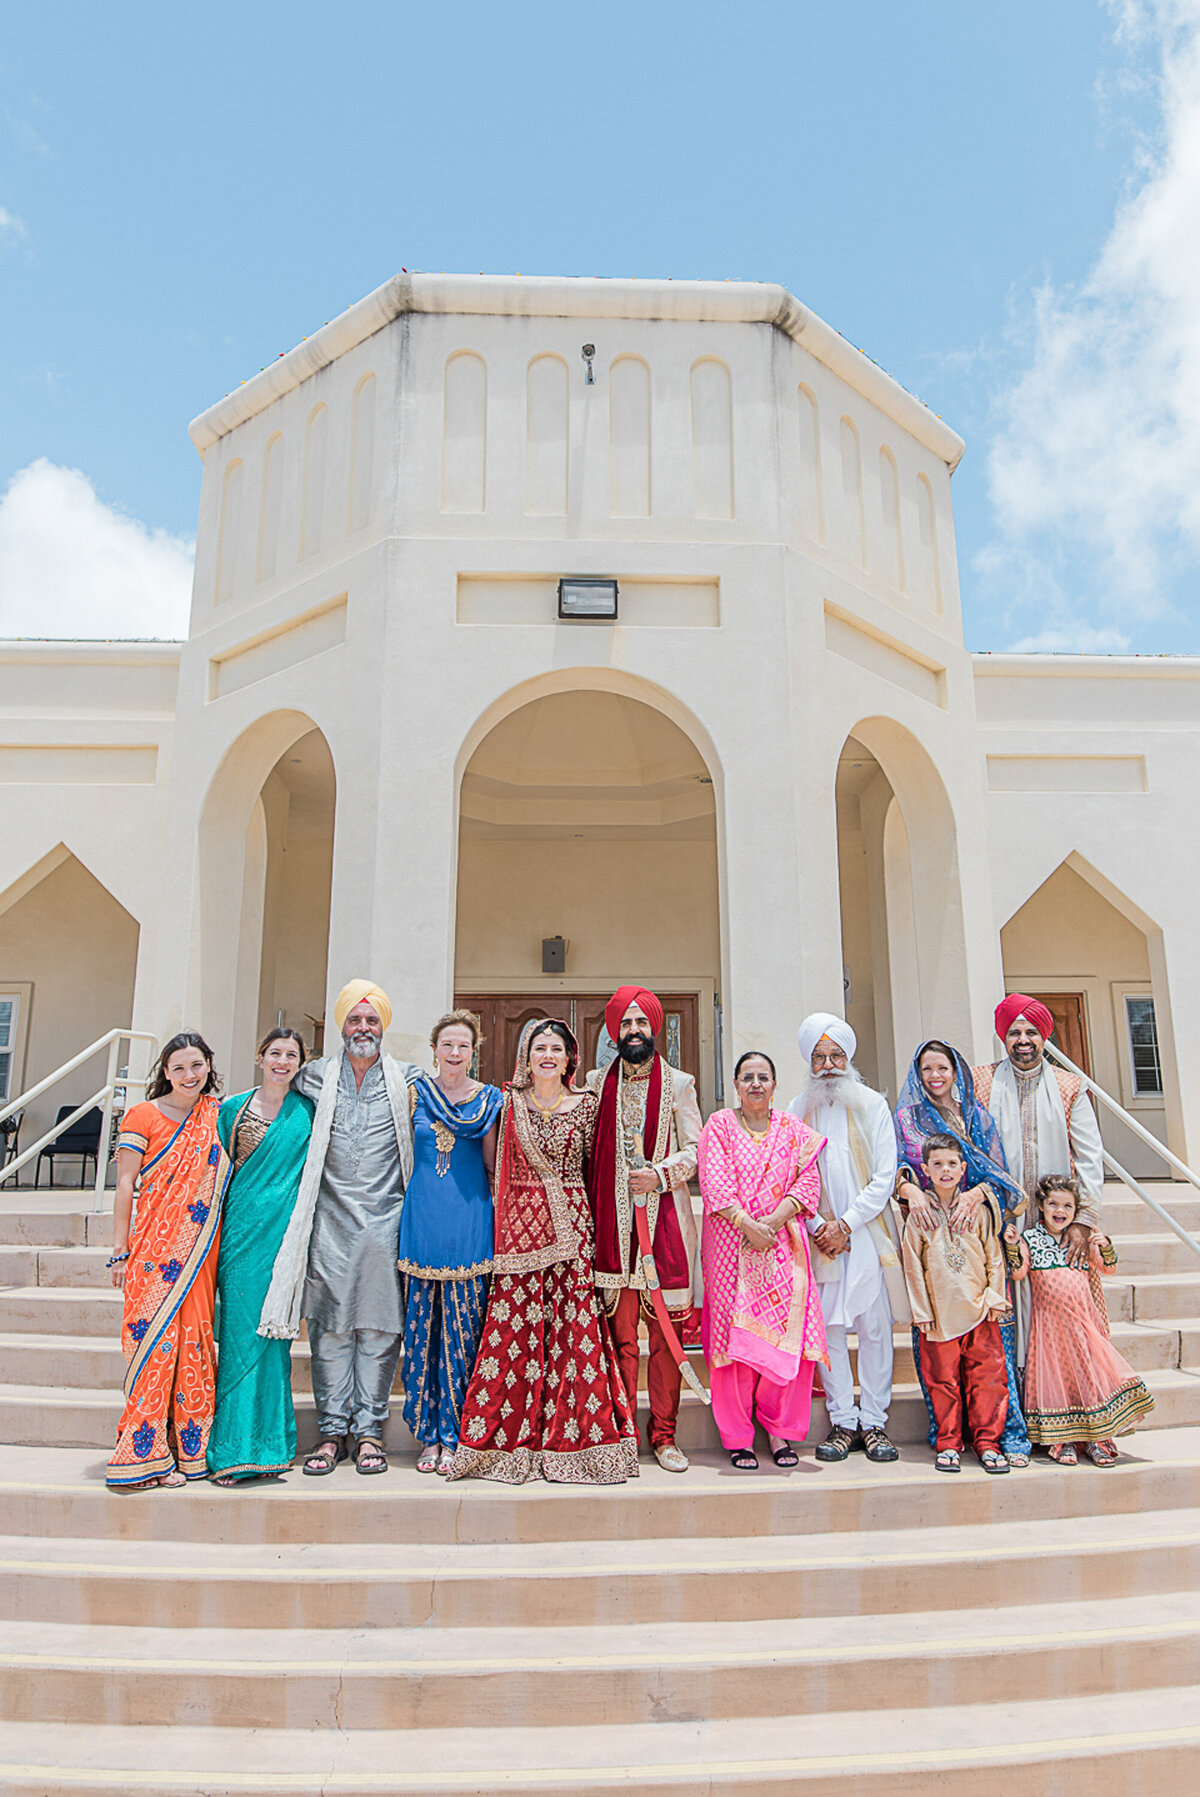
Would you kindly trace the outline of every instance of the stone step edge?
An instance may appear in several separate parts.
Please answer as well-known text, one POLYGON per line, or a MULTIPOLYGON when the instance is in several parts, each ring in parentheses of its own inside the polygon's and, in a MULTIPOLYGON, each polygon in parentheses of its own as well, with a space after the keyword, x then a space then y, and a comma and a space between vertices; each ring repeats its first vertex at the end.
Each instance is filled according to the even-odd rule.
MULTIPOLYGON (((996 1784, 965 1784, 972 1771, 1022 1766, 1054 1770, 1057 1790, 1065 1763, 1109 1762, 1136 1775, 1147 1752, 1177 1758, 1180 1789, 1200 1743, 1200 1723, 1174 1719, 1200 1715, 1200 1685, 1071 1699, 903 1711, 847 1712, 772 1718, 772 1734, 792 1751, 763 1755, 761 1718, 728 1722, 631 1724, 614 1737, 611 1723, 519 1730, 492 1790, 571 1793, 585 1797, 619 1788, 684 1794, 721 1789, 758 1790, 834 1778, 855 1780, 855 1790, 911 1791, 914 1773, 957 1775, 956 1792, 993 1791, 996 1784)), ((330 1731, 169 1728, 156 1726, 0 1723, 0 1788, 18 1797, 51 1797, 61 1791, 88 1791, 95 1797, 119 1797, 136 1788, 167 1797, 254 1792, 256 1797, 389 1796, 394 1793, 480 1793, 480 1766, 495 1766, 495 1735, 491 1729, 330 1731)))
POLYGON ((783 1663, 794 1666, 968 1654, 982 1656, 1048 1649, 1066 1653, 1086 1646, 1111 1647, 1156 1640, 1168 1645, 1200 1635, 1200 1597, 1192 1596, 1189 1616, 1163 1616, 1161 1596, 1013 1605, 997 1623, 995 1607, 954 1609, 958 1629, 946 1630, 944 1609, 872 1618, 875 1630, 894 1624, 892 1640, 862 1631, 859 1613, 772 1623, 770 1637, 746 1646, 741 1637, 766 1634, 759 1620, 739 1627, 723 1621, 472 1628, 471 1643, 487 1651, 454 1654, 443 1645, 464 1632, 424 1627, 307 1629, 164 1628, 12 1622, 0 1651, 0 1668, 33 1668, 106 1677, 114 1673, 144 1674, 149 1665, 161 1674, 230 1677, 476 1676, 499 1673, 741 1667, 783 1663), (789 1630, 820 1633, 817 1623, 858 1631, 859 1640, 787 1640, 789 1630), (191 1653, 163 1653, 162 1635, 175 1632, 194 1648, 191 1653), (92 1652, 80 1652, 75 1644, 82 1631, 92 1652), (589 1646, 581 1637, 600 1637, 589 1646))
MULTIPOLYGON (((467 1583, 484 1581, 583 1582, 618 1577, 656 1579, 698 1574, 740 1576, 758 1573, 844 1571, 849 1575, 876 1567, 953 1571, 962 1565, 1050 1559, 1062 1556, 1061 1519, 1033 1519, 1015 1538, 981 1544, 979 1524, 938 1525, 938 1535, 959 1534, 962 1540, 929 1545, 923 1528, 837 1532, 837 1550, 822 1552, 816 1544, 830 1537, 814 1535, 670 1537, 670 1558, 659 1563, 621 1554, 621 1544, 610 1539, 572 1538, 572 1563, 547 1558, 545 1542, 512 1543, 505 1561, 495 1560, 495 1543, 433 1544, 430 1560, 394 1565, 369 1556, 378 1543, 361 1543, 368 1555, 360 1567, 319 1560, 319 1550, 298 1542, 303 1563, 259 1566, 236 1561, 227 1565, 157 1566, 148 1557, 149 1543, 138 1543, 144 1557, 141 1564, 99 1564, 92 1558, 39 1560, 27 1551, 28 1537, 8 1537, 0 1541, 0 1570, 4 1575, 123 1583, 129 1580, 205 1584, 253 1582, 285 1586, 350 1584, 467 1583), (911 1546, 884 1548, 879 1537, 890 1533, 912 1535, 911 1546), (1048 1538, 1039 1541, 1039 1521, 1048 1538)), ((1128 1523, 1128 1537, 1118 1530, 1106 1538, 1074 1537, 1071 1553, 1085 1559, 1131 1553, 1155 1556, 1200 1546, 1200 1510, 1155 1511, 1156 1528, 1146 1537, 1141 1512, 1102 1519, 1107 1524, 1128 1523)), ((278 1561, 287 1543, 258 1543, 252 1547, 278 1561)), ((1140 1597, 1110 1600, 1115 1604, 1140 1602, 1140 1597)), ((992 1527, 1013 1532, 1014 1524, 999 1523, 992 1527)), ((95 1546, 91 1538, 67 1538, 95 1546)))

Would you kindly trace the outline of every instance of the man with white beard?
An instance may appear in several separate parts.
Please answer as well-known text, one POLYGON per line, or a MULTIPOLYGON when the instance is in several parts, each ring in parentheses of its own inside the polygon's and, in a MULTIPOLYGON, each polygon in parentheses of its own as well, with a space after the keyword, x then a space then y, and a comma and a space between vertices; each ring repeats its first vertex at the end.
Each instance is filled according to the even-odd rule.
POLYGON ((895 1461, 900 1456, 885 1432, 892 1393, 894 1321, 912 1321, 904 1290, 898 1235, 890 1206, 897 1170, 897 1148, 890 1109, 884 1097, 866 1085, 852 1063, 858 1039, 848 1024, 830 1013, 813 1013, 798 1029, 799 1046, 810 1070, 804 1089, 788 1108, 827 1139, 819 1157, 822 1194, 818 1214, 810 1220, 814 1267, 826 1329, 830 1367, 821 1373, 832 1430, 815 1451, 818 1461, 842 1462, 857 1444, 873 1462, 895 1461), (860 1395, 857 1405, 847 1337, 857 1334, 860 1395))

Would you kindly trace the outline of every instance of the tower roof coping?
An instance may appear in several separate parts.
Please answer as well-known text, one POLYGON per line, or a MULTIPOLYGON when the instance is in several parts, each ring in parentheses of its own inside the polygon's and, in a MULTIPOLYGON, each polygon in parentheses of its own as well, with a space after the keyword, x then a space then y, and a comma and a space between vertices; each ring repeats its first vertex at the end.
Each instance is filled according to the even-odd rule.
POLYGON ((822 363, 939 457, 953 471, 965 450, 963 439, 891 376, 777 283, 399 273, 198 416, 188 430, 199 453, 404 313, 428 314, 663 320, 769 324, 802 345, 822 363))

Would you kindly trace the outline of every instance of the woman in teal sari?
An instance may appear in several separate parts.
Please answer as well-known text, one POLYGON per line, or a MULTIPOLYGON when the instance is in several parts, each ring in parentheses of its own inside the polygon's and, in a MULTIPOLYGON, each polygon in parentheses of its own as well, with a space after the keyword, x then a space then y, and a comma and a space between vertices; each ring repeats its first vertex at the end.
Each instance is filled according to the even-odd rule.
POLYGON ((277 1254, 296 1201, 311 1134, 314 1107, 309 1100, 291 1090, 291 1082, 306 1057, 303 1039, 294 1029, 277 1028, 269 1032, 258 1051, 263 1085, 223 1101, 217 1132, 234 1169, 227 1189, 217 1274, 219 1341, 215 1413, 206 1462, 218 1485, 230 1486, 279 1476, 290 1468, 296 1452, 296 1424, 291 1392, 290 1340, 264 1338, 256 1332, 277 1254))

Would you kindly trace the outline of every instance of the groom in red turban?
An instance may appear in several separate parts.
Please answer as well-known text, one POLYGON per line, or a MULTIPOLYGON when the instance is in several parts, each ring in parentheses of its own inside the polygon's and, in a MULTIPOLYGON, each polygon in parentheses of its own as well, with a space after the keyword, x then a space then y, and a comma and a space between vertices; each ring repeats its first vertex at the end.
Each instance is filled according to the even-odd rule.
POLYGON ((607 1067, 588 1074, 588 1085, 600 1095, 600 1105, 588 1174, 588 1188, 595 1225, 595 1282, 604 1294, 622 1376, 635 1416, 638 1396, 639 1321, 645 1318, 649 1339, 648 1393, 650 1409, 650 1444, 660 1465, 670 1471, 686 1472, 689 1462, 675 1441, 681 1384, 680 1368, 654 1311, 637 1246, 634 1197, 643 1194, 656 1268, 667 1307, 681 1321, 692 1306, 692 1270, 696 1248, 696 1232, 688 1181, 695 1175, 701 1119, 693 1077, 672 1067, 654 1047, 665 1017, 659 997, 641 986, 620 987, 605 1008, 605 1023, 617 1055, 607 1067))
MULTIPOLYGON (((1026 1193, 1026 1208, 1018 1223, 1022 1232, 1038 1221, 1035 1191, 1040 1177, 1050 1174, 1070 1175, 1078 1181, 1081 1197, 1075 1221, 1064 1234, 1063 1244, 1072 1265, 1087 1267, 1091 1234, 1099 1228, 1104 1177, 1103 1150, 1097 1118, 1082 1079, 1045 1059, 1044 1048, 1054 1029, 1053 1016, 1043 1002, 1025 993, 1008 994, 995 1009, 995 1029, 1007 1052, 1003 1060, 974 1069, 975 1097, 994 1118, 1009 1169, 1026 1193)), ((1029 1331, 1028 1282, 1020 1282, 1016 1289, 1018 1365, 1025 1365, 1029 1331)))

